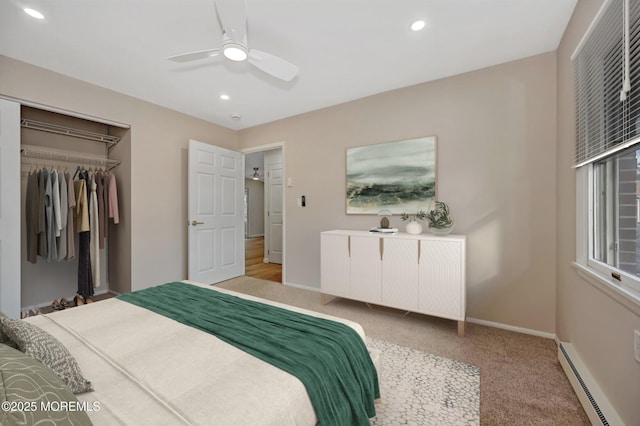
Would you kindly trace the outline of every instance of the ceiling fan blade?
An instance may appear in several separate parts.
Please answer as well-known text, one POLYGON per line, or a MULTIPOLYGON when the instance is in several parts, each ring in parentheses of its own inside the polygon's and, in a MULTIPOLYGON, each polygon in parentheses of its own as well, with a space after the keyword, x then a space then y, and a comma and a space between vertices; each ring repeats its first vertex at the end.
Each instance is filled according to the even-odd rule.
POLYGON ((168 57, 167 59, 176 62, 181 63, 218 56, 222 51, 218 48, 214 49, 209 49, 191 52, 176 55, 168 57))
POLYGON ((215 0, 215 5, 219 20, 226 36, 234 42, 246 45, 247 41, 246 38, 247 30, 246 7, 245 0, 215 0))
POLYGON ((298 74, 299 70, 297 66, 285 60, 265 52, 255 49, 251 49, 248 54, 248 61, 255 66, 264 72, 285 81, 292 81, 298 74))

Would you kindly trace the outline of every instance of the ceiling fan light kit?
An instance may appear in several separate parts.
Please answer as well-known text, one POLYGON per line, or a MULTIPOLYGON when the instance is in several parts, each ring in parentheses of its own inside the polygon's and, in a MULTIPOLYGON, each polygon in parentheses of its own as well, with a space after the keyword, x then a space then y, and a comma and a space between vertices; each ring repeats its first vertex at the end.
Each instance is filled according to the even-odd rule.
POLYGON ((248 56, 246 51, 241 45, 233 43, 227 43, 223 48, 223 53, 226 58, 230 60, 238 62, 245 61, 248 56))

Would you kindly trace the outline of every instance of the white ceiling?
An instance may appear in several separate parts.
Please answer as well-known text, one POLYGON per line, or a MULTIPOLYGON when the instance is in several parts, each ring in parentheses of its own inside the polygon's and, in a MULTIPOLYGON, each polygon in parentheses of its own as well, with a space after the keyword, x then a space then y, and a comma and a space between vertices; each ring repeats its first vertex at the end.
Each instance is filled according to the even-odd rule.
POLYGON ((169 56, 190 51, 220 47, 221 31, 212 0, 0 0, 0 54, 8 56, 237 130, 273 121, 371 95, 554 50, 558 45, 577 0, 246 0, 249 48, 261 49, 299 66, 299 76, 289 83, 277 80, 245 63, 233 63, 220 57, 179 65, 165 59, 169 56), (40 21, 27 16, 21 9, 28 6, 40 10, 46 18, 40 21), (415 19, 424 19, 428 26, 420 32, 412 32, 408 27, 415 19), (226 101, 219 99, 221 92, 232 98, 226 101), (240 120, 232 120, 231 114, 240 114, 240 120))

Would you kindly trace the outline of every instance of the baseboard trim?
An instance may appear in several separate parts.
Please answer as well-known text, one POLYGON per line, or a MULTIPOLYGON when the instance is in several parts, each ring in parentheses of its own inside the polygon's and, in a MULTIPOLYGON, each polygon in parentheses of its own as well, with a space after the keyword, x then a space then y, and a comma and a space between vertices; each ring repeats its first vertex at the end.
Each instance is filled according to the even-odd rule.
POLYGON ((553 340, 556 340, 556 336, 554 333, 550 333, 532 329, 525 328, 489 321, 473 318, 467 317, 466 320, 468 322, 487 326, 516 332, 531 335, 545 338, 553 340))
POLYGON ((290 287, 306 290, 307 290, 320 293, 321 289, 316 287, 312 287, 305 285, 289 282, 285 282, 283 277, 283 285, 290 287))
MULTIPOLYGON (((466 321, 472 323, 516 332, 540 337, 558 341, 556 335, 553 333, 549 333, 536 330, 513 326, 505 324, 468 317, 467 316, 466 321)), ((289 282, 283 282, 283 285, 310 291, 321 293, 321 289, 316 287, 312 287, 305 285, 289 282)))
POLYGON ((571 343, 561 342, 558 346, 558 358, 565 374, 572 386, 589 419, 593 425, 625 425, 603 392, 578 355, 571 343))

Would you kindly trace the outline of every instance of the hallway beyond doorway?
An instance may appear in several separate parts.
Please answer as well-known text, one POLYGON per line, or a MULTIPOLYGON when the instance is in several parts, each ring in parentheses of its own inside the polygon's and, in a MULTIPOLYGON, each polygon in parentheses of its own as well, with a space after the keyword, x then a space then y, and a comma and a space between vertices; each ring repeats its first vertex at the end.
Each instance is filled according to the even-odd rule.
POLYGON ((282 265, 273 263, 264 263, 264 237, 245 238, 245 275, 256 278, 282 283, 282 265))

